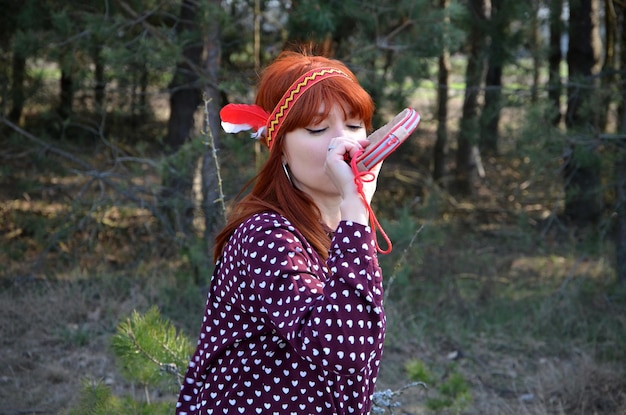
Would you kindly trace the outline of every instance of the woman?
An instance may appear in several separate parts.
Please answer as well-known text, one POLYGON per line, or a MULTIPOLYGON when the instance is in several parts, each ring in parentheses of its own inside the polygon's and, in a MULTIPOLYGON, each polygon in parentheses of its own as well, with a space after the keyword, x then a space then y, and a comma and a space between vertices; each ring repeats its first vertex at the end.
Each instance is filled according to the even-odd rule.
POLYGON ((262 73, 255 106, 230 105, 221 110, 222 124, 229 133, 252 127, 270 150, 268 159, 257 176, 252 190, 236 204, 224 229, 218 236, 214 256, 216 263, 197 347, 188 367, 177 405, 177 414, 369 414, 383 346, 385 329, 381 270, 378 264, 375 236, 368 224, 370 202, 375 190, 379 166, 369 173, 373 180, 362 181, 346 160, 357 156, 368 143, 366 139, 374 109, 372 100, 346 66, 335 60, 293 52, 284 52, 262 73))

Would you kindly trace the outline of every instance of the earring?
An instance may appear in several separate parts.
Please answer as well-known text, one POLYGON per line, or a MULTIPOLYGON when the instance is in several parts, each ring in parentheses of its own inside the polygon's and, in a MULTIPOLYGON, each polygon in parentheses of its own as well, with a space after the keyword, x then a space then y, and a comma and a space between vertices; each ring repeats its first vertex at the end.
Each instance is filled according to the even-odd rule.
POLYGON ((285 163, 283 163, 282 166, 286 176, 288 180, 291 185, 292 187, 293 185, 293 183, 288 169, 288 165, 285 163))

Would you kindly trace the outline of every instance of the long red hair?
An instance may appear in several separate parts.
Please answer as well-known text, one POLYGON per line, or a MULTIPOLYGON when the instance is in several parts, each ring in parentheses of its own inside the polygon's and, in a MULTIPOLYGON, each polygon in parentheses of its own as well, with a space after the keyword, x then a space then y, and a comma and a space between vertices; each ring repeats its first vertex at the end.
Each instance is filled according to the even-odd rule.
MULTIPOLYGON (((297 78, 309 70, 324 67, 339 69, 350 76, 353 80, 343 77, 332 77, 312 86, 294 105, 288 117, 284 120, 278 136, 274 138, 269 157, 257 175, 247 185, 244 190, 254 183, 251 191, 236 203, 223 230, 217 235, 214 253, 214 261, 218 260, 232 232, 251 215, 265 211, 273 211, 287 218, 304 236, 323 259, 327 258, 330 245, 330 238, 321 222, 321 213, 310 197, 292 185, 283 170, 282 159, 285 134, 296 129, 305 127, 320 120, 319 108, 326 103, 340 103, 346 114, 362 119, 367 129, 371 131, 371 123, 374 110, 374 104, 370 96, 359 84, 353 73, 340 61, 306 53, 292 52, 282 52, 276 60, 265 69, 261 77, 255 102, 270 114, 285 92, 297 78)), ((326 117, 333 105, 324 105, 326 113, 321 115, 321 119, 326 117)))

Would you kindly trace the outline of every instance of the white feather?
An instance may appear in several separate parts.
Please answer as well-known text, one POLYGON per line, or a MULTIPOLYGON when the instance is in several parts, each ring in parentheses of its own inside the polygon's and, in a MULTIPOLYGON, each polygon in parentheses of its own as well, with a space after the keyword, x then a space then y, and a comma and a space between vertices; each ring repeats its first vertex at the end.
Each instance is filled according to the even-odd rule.
POLYGON ((234 124, 222 121, 221 124, 225 132, 230 133, 238 133, 238 132, 250 130, 253 126, 246 124, 234 124))

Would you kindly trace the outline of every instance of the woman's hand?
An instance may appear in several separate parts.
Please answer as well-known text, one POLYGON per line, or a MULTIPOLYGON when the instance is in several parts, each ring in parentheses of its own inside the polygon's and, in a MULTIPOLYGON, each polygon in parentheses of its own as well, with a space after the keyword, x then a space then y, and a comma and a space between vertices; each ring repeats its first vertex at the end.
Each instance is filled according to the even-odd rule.
POLYGON ((348 160, 358 157, 362 150, 369 145, 369 141, 364 139, 358 140, 342 137, 338 137, 331 140, 329 144, 325 167, 328 175, 342 195, 341 211, 342 219, 357 222, 366 225, 368 224, 368 216, 367 209, 364 203, 370 204, 376 189, 378 176, 382 163, 380 163, 362 177, 356 177, 348 160), (355 179, 362 183, 363 197, 359 192, 355 179))

